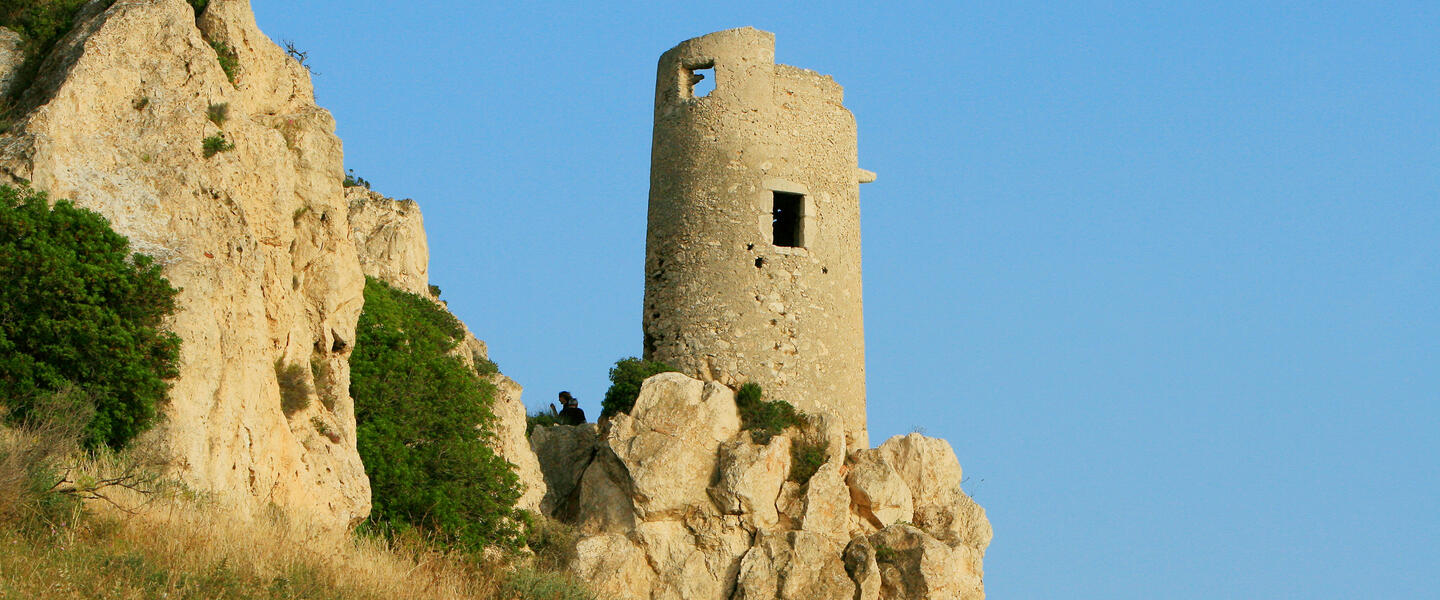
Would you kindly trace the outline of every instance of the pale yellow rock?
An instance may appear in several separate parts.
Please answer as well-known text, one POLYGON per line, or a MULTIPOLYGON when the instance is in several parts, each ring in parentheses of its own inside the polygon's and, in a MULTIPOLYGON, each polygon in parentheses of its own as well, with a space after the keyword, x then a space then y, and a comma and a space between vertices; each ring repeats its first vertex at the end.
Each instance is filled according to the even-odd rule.
POLYGON ((393 200, 363 187, 354 186, 345 189, 352 238, 356 244, 361 265, 366 275, 383 280, 399 289, 425 297, 431 297, 428 275, 428 239, 423 226, 423 218, 418 205, 413 199, 393 200))
POLYGON ((580 579, 600 598, 629 599, 649 598, 649 592, 655 585, 655 575, 642 551, 624 535, 606 534, 584 538, 577 544, 575 562, 571 564, 571 571, 580 579))
POLYGON ((216 0, 203 21, 211 39, 227 42, 237 53, 242 68, 236 85, 228 81, 185 0, 125 0, 108 7, 89 3, 71 34, 61 41, 20 108, 23 114, 0 140, 0 181, 27 179, 37 188, 101 213, 140 251, 156 258, 180 293, 171 327, 182 339, 180 376, 174 381, 162 424, 149 435, 162 441, 173 455, 175 476, 235 508, 240 519, 274 503, 297 521, 337 530, 369 514, 370 488, 355 448, 353 406, 348 393, 348 361, 362 300, 363 279, 349 234, 342 188, 342 152, 330 115, 315 105, 308 73, 258 30, 246 0, 216 0), (313 360, 325 383, 305 408, 288 417, 281 411, 274 361, 310 367, 313 360), (222 133, 236 147, 208 158, 202 155, 201 138, 222 133), (219 125, 206 119, 211 105, 228 105, 228 117, 219 125), (310 418, 321 417, 339 441, 318 433, 310 418))
POLYGON ((773 437, 767 445, 754 444, 743 435, 720 446, 718 484, 709 490, 711 497, 722 511, 728 514, 743 514, 752 525, 759 529, 772 529, 776 527, 779 517, 776 505, 782 485, 786 481, 791 465, 790 448, 792 443, 788 437, 779 435, 773 437))
POLYGON ((903 524, 895 524, 869 536, 868 542, 875 548, 875 556, 882 579, 880 594, 881 600, 907 600, 916 598, 968 600, 984 600, 983 575, 973 549, 966 547, 954 549, 917 528, 903 524))
POLYGON ((852 511, 876 530, 901 521, 910 521, 913 517, 913 501, 910 491, 901 478, 876 450, 860 450, 853 453, 846 478, 852 501, 852 511))
POLYGON ((653 520, 667 515, 678 517, 689 511, 714 509, 706 491, 716 471, 716 453, 720 444, 735 435, 739 426, 732 390, 713 382, 702 382, 677 373, 663 373, 646 379, 630 415, 621 414, 612 419, 606 442, 627 471, 633 486, 634 502, 641 520, 653 520))
POLYGON ((913 433, 908 435, 892 437, 876 449, 885 462, 895 470, 911 491, 914 505, 914 524, 934 536, 953 545, 967 544, 983 552, 988 545, 992 536, 991 528, 983 510, 961 490, 962 470, 952 448, 946 441, 913 433))
POLYGON ((488 376, 490 382, 496 386, 496 392, 491 409, 497 418, 493 441, 495 451, 513 465, 523 491, 516 503, 517 508, 539 512, 542 498, 546 495, 547 487, 537 457, 531 449, 525 434, 526 422, 526 410, 521 400, 523 388, 508 377, 497 373, 488 376))
POLYGON ((803 531, 760 533, 755 543, 742 561, 733 598, 737 600, 853 600, 857 587, 847 574, 840 556, 845 544, 830 537, 803 531))
POLYGON ((850 513, 851 497, 839 462, 827 462, 818 469, 807 484, 803 496, 803 505, 800 527, 804 530, 843 540, 848 537, 848 520, 850 513))

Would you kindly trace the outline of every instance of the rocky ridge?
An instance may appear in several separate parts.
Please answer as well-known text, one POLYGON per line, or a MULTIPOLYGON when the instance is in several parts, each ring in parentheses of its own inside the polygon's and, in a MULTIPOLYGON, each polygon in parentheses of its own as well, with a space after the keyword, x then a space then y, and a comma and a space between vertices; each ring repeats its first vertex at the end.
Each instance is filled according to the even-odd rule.
POLYGON ((675 372, 648 378, 631 413, 615 415, 607 424, 536 428, 530 439, 549 487, 540 507, 549 515, 576 528, 580 537, 571 569, 604 597, 631 599, 821 599, 984 598, 982 558, 993 534, 984 512, 961 489, 962 470, 948 442, 915 434, 894 437, 875 448, 846 448, 842 422, 833 415, 811 415, 803 427, 789 429, 760 445, 741 425, 732 390, 718 383, 699 381, 675 372), (792 477, 792 444, 824 442, 824 460, 806 482, 792 477))
POLYGON ((100 213, 141 252, 155 257, 180 293, 171 327, 182 339, 181 374, 173 383, 163 421, 147 438, 168 448, 176 476, 249 517, 272 504, 284 508, 295 521, 338 530, 365 517, 371 508, 369 483, 355 447, 354 407, 348 392, 348 359, 362 302, 363 276, 346 221, 341 148, 330 113, 316 106, 308 72, 259 31, 247 0, 214 0, 199 18, 185 0, 100 0, 85 4, 73 29, 46 58, 35 81, 19 100, 14 120, 0 137, 0 183, 22 182, 100 213), (282 409, 276 365, 302 365, 310 391, 308 405, 287 415, 282 409), (232 79, 222 67, 212 42, 228 45, 239 62, 232 79), (207 155, 201 140, 216 135, 234 147, 207 155))

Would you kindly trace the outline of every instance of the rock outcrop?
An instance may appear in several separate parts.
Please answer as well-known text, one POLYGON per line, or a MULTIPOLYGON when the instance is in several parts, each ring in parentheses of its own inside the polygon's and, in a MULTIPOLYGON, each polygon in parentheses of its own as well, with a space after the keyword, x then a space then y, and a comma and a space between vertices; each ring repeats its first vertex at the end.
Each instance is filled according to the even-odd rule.
POLYGON ((603 596, 628 599, 833 599, 983 598, 982 559, 992 533, 983 510, 960 490, 961 468, 947 442, 915 434, 894 437, 875 449, 846 449, 843 421, 831 415, 809 415, 803 427, 789 429, 760 445, 741 427, 731 389, 714 382, 702 382, 676 372, 648 378, 630 414, 619 414, 603 425, 537 427, 530 439, 550 488, 541 505, 546 514, 575 526, 581 538, 571 570, 603 596), (824 443, 824 463, 804 482, 792 473, 792 449, 824 443))
POLYGON ((247 513, 272 504, 285 508, 295 520, 338 529, 369 514, 370 488, 355 447, 353 405, 348 394, 348 359, 362 302, 363 277, 346 222, 341 149, 330 114, 315 105, 308 72, 258 30, 247 0, 214 0, 200 18, 185 0, 122 0, 86 4, 73 30, 60 41, 16 106, 13 122, 0 138, 0 183, 24 182, 104 215, 138 250, 156 258, 180 293, 172 328, 183 340, 180 377, 174 381, 162 424, 151 434, 171 451, 178 477, 247 513), (303 366, 311 389, 309 405, 288 415, 282 411, 276 364, 303 366), (228 77, 211 42, 231 48, 238 65, 228 77), (218 153, 202 149, 202 139, 223 135, 218 153))
MULTIPOLYGON (((351 233, 364 274, 385 281, 396 288, 422 296, 445 306, 432 292, 428 276, 428 240, 423 225, 423 218, 417 203, 412 200, 394 200, 363 187, 353 186, 345 189, 351 233)), ((494 442, 496 452, 516 466, 516 472, 525 490, 516 505, 523 510, 539 511, 547 489, 538 461, 525 436, 526 410, 521 400, 522 386, 506 376, 479 367, 488 360, 487 347, 466 327, 464 341, 457 349, 457 357, 497 387, 492 409, 497 418, 494 442)))
POLYGON ((17 33, 6 28, 0 26, 0 97, 8 96, 16 84, 24 57, 21 48, 22 39, 17 33))

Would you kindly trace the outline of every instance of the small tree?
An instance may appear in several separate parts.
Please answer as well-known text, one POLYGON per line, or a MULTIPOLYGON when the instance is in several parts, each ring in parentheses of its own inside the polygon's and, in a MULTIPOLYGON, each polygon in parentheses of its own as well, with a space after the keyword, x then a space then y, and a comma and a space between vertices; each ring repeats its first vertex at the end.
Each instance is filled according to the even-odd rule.
POLYGON ((40 399, 73 385, 94 403, 94 414, 84 428, 83 443, 91 448, 104 444, 117 449, 154 423, 158 405, 166 399, 168 380, 178 375, 177 362, 180 339, 162 328, 164 319, 174 312, 176 291, 161 274, 160 266, 144 255, 130 253, 128 239, 113 231, 102 216, 62 200, 51 207, 45 193, 0 185, 0 311, 0 402, 10 409, 10 419, 25 419, 40 399))
POLYGON ((661 373, 678 371, 664 362, 644 360, 633 357, 619 359, 608 373, 611 384, 602 401, 602 419, 617 413, 629 413, 638 397, 643 381, 651 376, 661 373))
POLYGON ((521 490, 512 466, 490 448, 496 419, 491 410, 494 386, 478 376, 451 352, 463 339, 463 329, 455 317, 427 299, 397 289, 377 279, 367 278, 355 349, 351 357, 351 392, 355 399, 358 448, 372 486, 371 526, 382 532, 418 528, 440 543, 473 550, 488 545, 514 547, 522 544, 521 517, 514 507, 521 490))

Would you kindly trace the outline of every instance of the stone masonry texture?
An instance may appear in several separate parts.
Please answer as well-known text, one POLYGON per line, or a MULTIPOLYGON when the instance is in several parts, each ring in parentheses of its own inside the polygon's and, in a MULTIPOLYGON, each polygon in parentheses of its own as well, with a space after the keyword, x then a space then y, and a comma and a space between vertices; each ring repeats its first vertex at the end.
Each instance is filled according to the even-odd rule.
POLYGON ((875 175, 858 168, 856 126, 852 115, 842 104, 843 90, 831 77, 774 62, 774 34, 746 27, 718 32, 685 41, 661 56, 657 71, 647 238, 644 328, 646 357, 665 362, 693 376, 734 386, 747 382, 760 383, 768 400, 785 400, 802 409, 842 416, 850 447, 867 447, 858 186, 875 175), (776 238, 773 213, 777 192, 799 204, 797 238, 791 246, 776 238), (714 79, 714 89, 698 98, 692 85, 698 73, 714 79))

